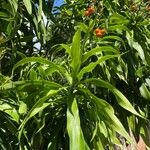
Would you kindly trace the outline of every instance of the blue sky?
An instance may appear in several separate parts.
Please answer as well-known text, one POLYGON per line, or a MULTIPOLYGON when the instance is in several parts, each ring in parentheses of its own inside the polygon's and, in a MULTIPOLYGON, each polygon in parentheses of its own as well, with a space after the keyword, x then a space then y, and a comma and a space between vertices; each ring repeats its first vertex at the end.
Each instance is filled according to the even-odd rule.
POLYGON ((65 1, 63 0, 55 0, 54 5, 54 6, 58 6, 58 7, 65 1))

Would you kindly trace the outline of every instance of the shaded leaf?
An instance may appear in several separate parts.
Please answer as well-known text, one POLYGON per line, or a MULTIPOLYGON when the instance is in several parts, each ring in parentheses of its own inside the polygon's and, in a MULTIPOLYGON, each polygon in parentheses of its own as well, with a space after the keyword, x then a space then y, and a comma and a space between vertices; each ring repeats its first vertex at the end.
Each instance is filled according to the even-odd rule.
POLYGON ((36 115, 38 113, 42 110, 46 108, 46 107, 50 105, 50 103, 54 103, 52 101, 48 103, 45 103, 45 101, 49 99, 53 96, 57 94, 60 90, 50 90, 47 94, 47 95, 39 99, 34 105, 28 113, 25 118, 21 124, 19 128, 19 132, 18 139, 21 140, 21 137, 25 126, 29 119, 36 115))
POLYGON ((94 110, 98 111, 97 112, 101 120, 102 118, 105 120, 103 120, 107 125, 109 128, 117 132, 123 136, 128 140, 131 142, 132 141, 129 135, 126 130, 125 130, 123 126, 117 117, 115 116, 113 107, 108 103, 104 100, 97 97, 88 90, 87 89, 83 89, 80 91, 83 91, 87 96, 88 94, 91 100, 92 98, 92 102, 93 100, 96 105, 94 106, 98 108, 94 110))
POLYGON ((125 109, 129 111, 134 114, 143 118, 134 108, 126 97, 117 89, 109 83, 103 80, 99 79, 91 78, 92 79, 88 79, 83 82, 86 82, 91 83, 97 86, 107 88, 112 92, 113 92, 116 97, 117 100, 120 106, 121 106, 125 109))

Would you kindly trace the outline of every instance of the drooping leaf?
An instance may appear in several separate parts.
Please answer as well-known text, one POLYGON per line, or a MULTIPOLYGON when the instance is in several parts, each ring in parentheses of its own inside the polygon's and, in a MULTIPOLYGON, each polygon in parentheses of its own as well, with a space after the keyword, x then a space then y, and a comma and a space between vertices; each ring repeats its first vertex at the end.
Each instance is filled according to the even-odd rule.
POLYGON ((85 24, 80 22, 78 25, 78 26, 80 29, 81 30, 86 33, 87 33, 88 29, 88 26, 85 24))
POLYGON ((110 36, 104 36, 101 40, 101 41, 108 40, 115 40, 119 41, 124 45, 125 44, 123 40, 123 39, 118 36, 114 36, 108 35, 110 36))
POLYGON ((16 14, 18 7, 18 0, 12 0, 12 4, 14 8, 16 14))
POLYGON ((144 51, 140 44, 138 42, 134 42, 133 40, 132 46, 133 44, 133 48, 137 50, 139 54, 139 55, 144 62, 145 60, 145 56, 144 51))
POLYGON ((91 78, 89 79, 82 81, 86 83, 86 82, 91 83, 99 87, 103 87, 108 89, 112 92, 113 92, 116 97, 116 99, 119 105, 123 107, 125 109, 129 111, 134 114, 143 118, 134 108, 127 98, 117 89, 112 85, 109 83, 105 81, 100 79, 91 78))
POLYGON ((128 24, 129 22, 129 20, 125 17, 119 14, 112 14, 110 17, 110 24, 128 24))
POLYGON ((97 112, 101 120, 102 118, 105 120, 103 120, 107 125, 109 128, 117 132, 123 136, 128 140, 131 142, 132 141, 129 135, 126 130, 125 130, 123 126, 117 117, 115 116, 113 107, 108 103, 104 100, 97 97, 88 90, 86 89, 82 89, 80 90, 84 92, 84 94, 89 95, 90 99, 92 99, 92 102, 93 100, 96 105, 94 106, 98 108, 94 110, 98 111, 97 112))

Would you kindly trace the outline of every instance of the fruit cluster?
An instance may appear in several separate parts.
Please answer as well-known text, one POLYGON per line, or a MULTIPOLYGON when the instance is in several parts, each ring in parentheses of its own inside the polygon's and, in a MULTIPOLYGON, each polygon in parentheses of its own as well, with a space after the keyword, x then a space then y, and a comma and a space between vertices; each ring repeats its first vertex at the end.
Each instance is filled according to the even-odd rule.
POLYGON ((95 10, 94 6, 89 6, 86 10, 84 14, 85 16, 89 16, 95 12, 95 10))
POLYGON ((104 29, 96 28, 95 31, 95 35, 98 37, 103 37, 106 32, 106 30, 104 29))

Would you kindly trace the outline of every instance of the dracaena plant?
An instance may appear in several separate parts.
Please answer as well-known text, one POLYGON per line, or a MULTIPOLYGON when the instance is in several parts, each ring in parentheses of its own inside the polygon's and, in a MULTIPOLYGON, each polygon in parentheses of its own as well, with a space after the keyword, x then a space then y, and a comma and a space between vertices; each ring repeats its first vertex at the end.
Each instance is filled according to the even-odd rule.
POLYGON ((6 141, 12 141, 8 146, 2 136, 0 136, 2 147, 9 148, 32 149, 50 149, 48 150, 63 149, 80 150, 114 148, 115 145, 122 147, 122 144, 119 137, 122 136, 128 144, 133 142, 127 131, 119 120, 115 111, 109 102, 105 99, 103 94, 107 95, 121 107, 126 110, 135 115, 141 117, 141 116, 134 108, 125 96, 117 89, 113 85, 99 77, 99 78, 92 77, 92 72, 97 65, 102 64, 108 60, 112 61, 122 56, 115 47, 109 46, 98 46, 92 49, 88 50, 84 47, 85 41, 81 36, 81 30, 78 29, 73 38, 72 43, 67 45, 61 44, 57 50, 62 51, 61 56, 57 55, 48 60, 48 59, 40 57, 28 57, 23 59, 16 64, 13 69, 12 78, 16 76, 16 70, 20 70, 20 81, 15 81, 7 80, 3 76, 2 79, 6 81, 1 86, 1 99, 0 97, 1 104, 0 109, 3 120, 1 124, 1 131, 6 138, 6 141), (94 55, 98 59, 95 61, 91 61, 94 55), (5 125, 6 119, 8 123, 6 127, 5 125), (98 90, 101 93, 97 93, 98 90))

